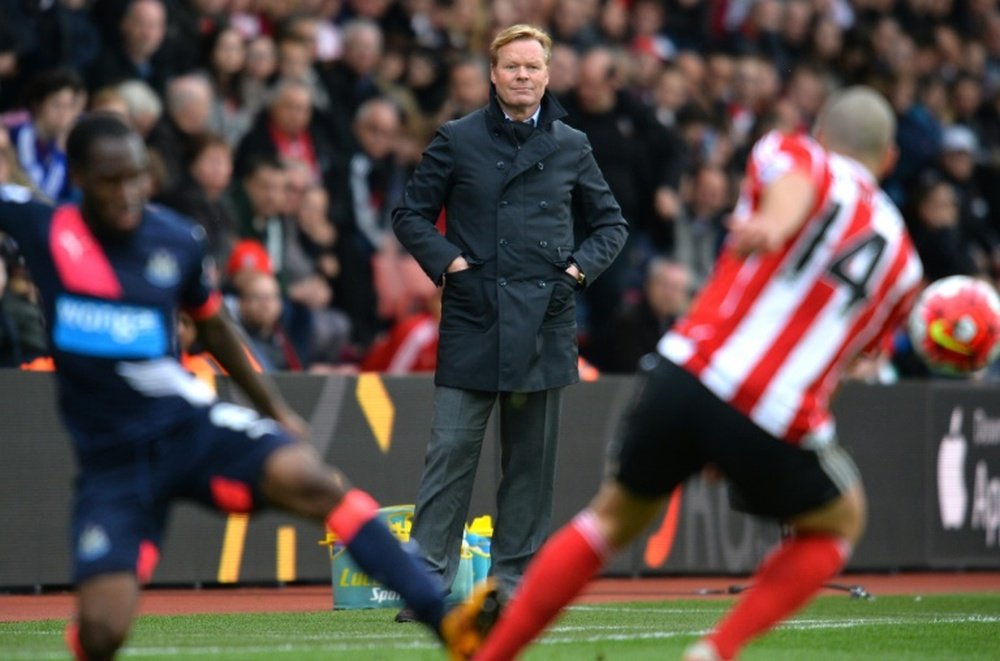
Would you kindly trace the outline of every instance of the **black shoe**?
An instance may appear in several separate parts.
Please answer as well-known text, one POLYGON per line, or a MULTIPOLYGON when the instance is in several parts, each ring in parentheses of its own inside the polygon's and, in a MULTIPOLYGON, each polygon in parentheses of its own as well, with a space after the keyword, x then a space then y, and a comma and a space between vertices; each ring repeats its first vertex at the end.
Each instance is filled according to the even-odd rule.
POLYGON ((404 607, 395 615, 394 621, 398 623, 403 623, 416 622, 417 618, 416 614, 410 607, 404 607))

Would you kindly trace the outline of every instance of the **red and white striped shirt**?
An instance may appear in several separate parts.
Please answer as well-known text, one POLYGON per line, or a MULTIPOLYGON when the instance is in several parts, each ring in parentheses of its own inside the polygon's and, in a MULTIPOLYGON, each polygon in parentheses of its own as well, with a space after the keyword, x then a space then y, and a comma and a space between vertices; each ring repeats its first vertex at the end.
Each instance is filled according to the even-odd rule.
POLYGON ((832 441, 836 431, 827 405, 845 366, 861 352, 878 348, 906 314, 919 288, 923 270, 898 211, 868 171, 855 160, 829 153, 809 137, 771 132, 754 145, 733 222, 745 221, 758 208, 763 190, 770 183, 795 169, 809 174, 816 188, 816 202, 806 223, 778 250, 742 258, 726 246, 711 277, 688 313, 658 344, 659 353, 696 375, 704 385, 771 434, 796 444, 814 445, 832 441))

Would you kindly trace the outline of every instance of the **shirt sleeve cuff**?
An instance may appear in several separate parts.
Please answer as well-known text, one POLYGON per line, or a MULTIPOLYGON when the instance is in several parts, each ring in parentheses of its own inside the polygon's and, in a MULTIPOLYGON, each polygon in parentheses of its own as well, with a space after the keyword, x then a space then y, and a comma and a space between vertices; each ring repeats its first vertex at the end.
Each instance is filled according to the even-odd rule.
POLYGON ((195 307, 186 307, 185 310, 194 320, 199 321, 206 319, 216 314, 222 306, 222 296, 218 291, 214 291, 209 296, 206 301, 199 306, 195 307))

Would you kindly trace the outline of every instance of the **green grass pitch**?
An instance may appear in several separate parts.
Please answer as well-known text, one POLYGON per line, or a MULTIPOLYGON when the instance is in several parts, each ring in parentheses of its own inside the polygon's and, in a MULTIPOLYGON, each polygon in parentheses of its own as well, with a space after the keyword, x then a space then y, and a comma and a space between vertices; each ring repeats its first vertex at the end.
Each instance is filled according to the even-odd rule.
MULTIPOLYGON (((823 596, 778 629, 755 641, 741 658, 748 660, 863 660, 1000 659, 1000 594, 885 596, 870 602, 841 596, 823 596)), ((392 623, 393 610, 301 613, 151 616, 139 618, 121 658, 160 659, 331 659, 400 660, 445 658, 432 636, 418 625, 392 623)), ((706 599, 576 606, 560 619, 524 658, 530 660, 657 660, 678 658, 685 646, 711 627, 731 602, 706 599)), ((21 660, 67 659, 62 642, 63 621, 0 623, 0 659, 21 660)))

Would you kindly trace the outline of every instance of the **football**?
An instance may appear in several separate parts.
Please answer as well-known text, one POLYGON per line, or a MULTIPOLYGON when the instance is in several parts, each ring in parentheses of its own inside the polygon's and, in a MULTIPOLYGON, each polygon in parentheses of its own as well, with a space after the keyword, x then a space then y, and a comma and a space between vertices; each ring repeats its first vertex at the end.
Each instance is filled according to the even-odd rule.
POLYGON ((951 276, 933 282, 921 293, 910 314, 908 330, 915 351, 933 372, 950 375, 963 375, 979 370, 991 363, 1000 352, 1000 298, 994 288, 986 282, 967 276, 951 276))

